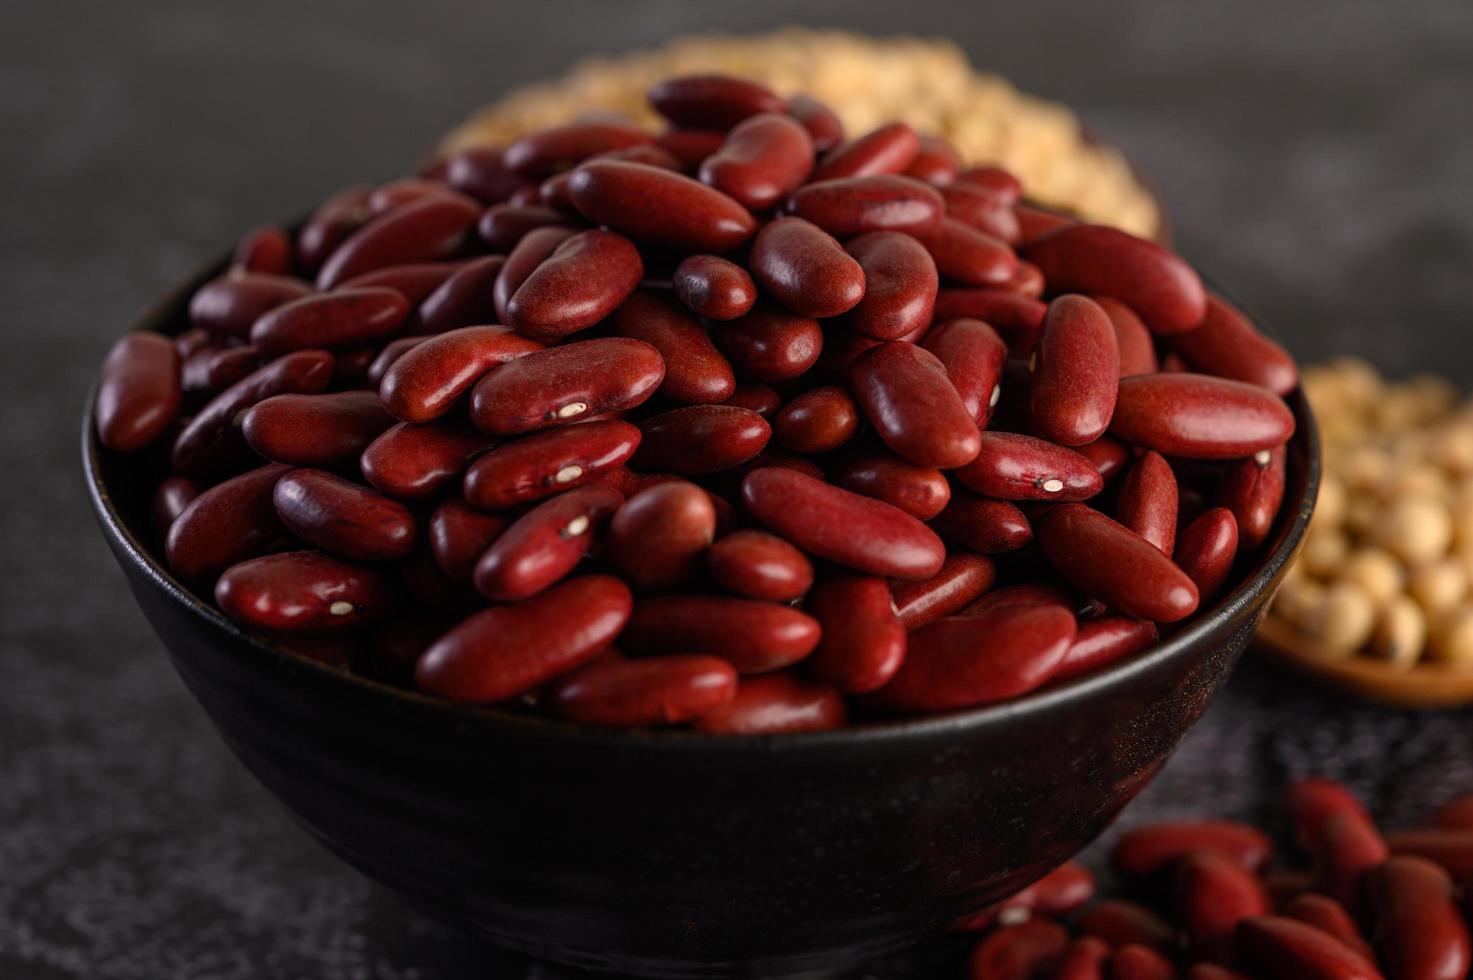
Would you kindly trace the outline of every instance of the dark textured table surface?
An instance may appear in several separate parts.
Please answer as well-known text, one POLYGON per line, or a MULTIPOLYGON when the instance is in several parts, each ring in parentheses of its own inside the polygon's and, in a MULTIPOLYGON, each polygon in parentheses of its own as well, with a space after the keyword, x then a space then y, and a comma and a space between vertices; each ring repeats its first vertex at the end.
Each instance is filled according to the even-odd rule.
MULTIPOLYGON (((1463 0, 1292 2, 1076 4, 1049 0, 1003 6, 939 2, 547 3, 208 3, 156 0, 127 4, 25 0, 0 33, 0 214, 0 404, 0 945, 0 978, 202 980, 561 977, 484 949, 409 911, 312 844, 233 760, 171 671, 98 536, 83 498, 75 448, 79 404, 107 345, 152 298, 257 222, 294 213, 340 184, 395 174, 475 106, 517 82, 549 74, 582 54, 641 45, 692 29, 773 27, 787 22, 948 35, 1024 88, 1073 103, 1153 173, 1175 216, 1180 247, 1269 320, 1304 360, 1353 350, 1394 373, 1433 367, 1473 383, 1473 110, 1473 7, 1463 0)), ((1454 788, 1473 788, 1472 712, 1411 714, 1350 702, 1247 663, 1124 822, 1173 813, 1263 814, 1286 775, 1314 771, 1348 777, 1389 820, 1406 819, 1454 788)), ((897 962, 869 974, 900 977, 913 971, 897 962)))

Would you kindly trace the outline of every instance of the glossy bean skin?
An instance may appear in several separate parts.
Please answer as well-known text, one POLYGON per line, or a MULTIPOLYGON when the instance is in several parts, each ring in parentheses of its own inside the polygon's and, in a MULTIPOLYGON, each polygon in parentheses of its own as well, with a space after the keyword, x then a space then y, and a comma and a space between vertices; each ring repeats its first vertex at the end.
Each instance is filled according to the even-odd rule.
POLYGON ((1173 338, 1171 342, 1172 349, 1197 371, 1260 386, 1284 397, 1298 385, 1298 370, 1292 358, 1283 347, 1261 334, 1241 312, 1220 297, 1208 292, 1206 316, 1198 327, 1173 338))
POLYGON ((368 201, 373 189, 367 185, 357 185, 344 190, 325 200, 309 218, 298 233, 295 244, 295 261, 308 272, 315 272, 335 249, 347 238, 369 221, 372 216, 368 201))
POLYGON ((958 613, 991 588, 996 579, 996 564, 986 556, 964 552, 951 552, 936 575, 922 580, 898 581, 889 586, 896 617, 905 630, 913 630, 930 622, 958 613))
POLYGON ((1282 502, 1285 484, 1287 449, 1281 445, 1268 451, 1266 461, 1262 453, 1231 463, 1218 488, 1217 502, 1231 511, 1236 520, 1240 545, 1246 550, 1256 549, 1266 540, 1282 502))
POLYGON ((283 476, 276 484, 273 501, 281 521, 294 535, 334 556, 356 561, 386 561, 406 557, 414 546, 417 534, 415 518, 403 505, 325 471, 312 469, 297 469, 283 476))
MULTIPOLYGON (((259 352, 251 344, 215 350, 201 349, 183 363, 181 376, 187 393, 204 392, 215 393, 227 388, 241 380, 260 367, 262 362, 259 352)), ((341 366, 339 362, 334 367, 335 378, 341 366)))
POLYGON ((772 433, 771 426, 756 413, 746 409, 720 405, 695 405, 674 409, 641 421, 642 440, 633 460, 634 465, 643 470, 691 475, 712 473, 738 465, 754 457, 767 445, 772 433))
POLYGON ((519 187, 524 186, 524 179, 505 165, 503 146, 482 145, 469 147, 453 155, 446 161, 445 180, 457 190, 488 205, 507 201, 519 187))
POLYGON ((408 422, 426 422, 448 413, 481 377, 494 368, 518 357, 542 349, 542 345, 500 326, 471 326, 447 331, 428 338, 402 353, 385 371, 377 392, 384 406, 396 419, 408 422))
POLYGON ((749 80, 717 74, 698 74, 674 77, 662 81, 649 90, 648 99, 655 110, 676 126, 697 129, 727 130, 749 118, 764 113, 786 111, 786 102, 765 86, 749 80))
POLYGON ((940 361, 971 416, 979 426, 985 427, 1000 397, 1000 384, 1008 355, 1007 346, 989 325, 977 319, 961 318, 939 323, 926 334, 923 346, 940 361))
POLYGON ((1032 263, 1020 259, 1017 268, 1012 277, 998 288, 1003 289, 1031 299, 1037 299, 1042 296, 1046 285, 1042 272, 1032 263))
POLYGON ((1308 892, 1297 896, 1284 905, 1282 915, 1303 922, 1335 938, 1347 947, 1368 960, 1373 961, 1375 954, 1354 919, 1342 904, 1327 896, 1318 893, 1308 892))
POLYGON ((342 290, 377 288, 392 289, 405 297, 412 307, 418 307, 453 275, 468 264, 463 260, 439 261, 392 266, 367 272, 344 281, 338 288, 342 290))
POLYGON ((512 523, 490 546, 478 561, 474 574, 474 583, 478 591, 494 600, 508 602, 523 600, 545 590, 568 575, 588 552, 593 541, 600 537, 610 518, 624 501, 621 493, 604 486, 587 486, 565 492, 542 502, 512 523))
POLYGON ((834 484, 850 491, 884 501, 923 521, 930 520, 945 508, 951 497, 951 487, 944 474, 935 468, 915 466, 882 449, 865 448, 847 452, 830 468, 829 475, 834 484))
POLYGON ((202 491, 198 482, 186 477, 170 477, 160 483, 154 494, 150 509, 150 524, 160 540, 164 539, 173 523, 202 491))
POLYGON ((851 312, 850 323, 858 333, 881 340, 892 340, 904 337, 930 324, 939 283, 935 262, 923 246, 911 236, 896 232, 869 232, 849 241, 844 247, 860 266, 865 284, 863 297, 851 312))
POLYGON ((410 331, 417 334, 438 334, 461 327, 497 322, 494 301, 494 286, 506 258, 501 255, 492 255, 470 260, 457 268, 430 294, 417 305, 410 331))
POLYGON ((1174 559, 1178 565, 1196 584, 1200 595, 1205 599, 1218 593, 1227 578, 1237 553, 1239 539, 1238 526, 1231 510, 1217 506, 1202 513, 1182 530, 1176 541, 1174 559))
POLYGON ((377 186, 368 197, 368 206, 371 214, 376 217, 412 202, 432 195, 444 193, 450 189, 442 182, 410 177, 397 180, 377 186))
POLYGON ((493 607, 468 617, 424 652, 415 668, 416 681, 422 690, 458 701, 480 703, 500 702, 527 692, 594 659, 612 642, 628 621, 633 601, 628 586, 609 575, 591 575, 574 578, 517 605, 493 607))
POLYGON ((1193 953, 1201 958, 1230 962, 1236 925, 1243 919, 1269 913, 1271 909, 1268 897, 1256 876, 1230 857, 1207 851, 1190 853, 1181 857, 1175 864, 1173 889, 1175 904, 1193 953))
POLYGON ((946 506, 929 524, 949 545, 984 554, 998 554, 1022 548, 1032 540, 1033 532, 1027 517, 1011 502, 955 491, 946 506))
POLYGON ((782 113, 774 112, 749 117, 731 129, 721 147, 700 164, 699 180, 726 194, 753 211, 767 210, 785 198, 805 180, 814 167, 814 151, 811 137, 801 123, 782 113))
POLYGON ((1041 686, 1059 665, 1077 629, 1073 615, 1060 607, 1003 607, 976 617, 939 619, 911 633, 905 660, 896 676, 878 695, 887 708, 924 713, 947 711, 1014 697, 1041 686))
POLYGON ((998 929, 977 946, 971 955, 968 968, 968 980, 1029 980, 1029 978, 1047 976, 1064 955, 1069 945, 1069 935, 1060 925, 1040 916, 998 929))
POLYGON ((1312 859, 1321 890, 1344 903, 1353 904, 1358 897, 1362 875, 1383 861, 1389 854, 1386 843, 1363 805, 1344 787, 1330 780, 1305 778, 1291 785, 1284 796, 1299 847, 1312 859))
POLYGON ((455 253, 480 216, 482 208, 468 197, 449 191, 417 199, 376 218, 346 238, 324 262, 316 280, 318 289, 328 290, 357 275, 390 266, 443 260, 455 253))
POLYGON ((307 284, 297 279, 281 276, 251 273, 227 276, 212 281, 195 292, 190 301, 189 312, 191 324, 216 336, 246 338, 259 317, 278 307, 310 295, 311 289, 307 284))
POLYGON ((1155 624, 1148 621, 1121 616, 1102 616, 1080 623, 1076 636, 1051 680, 1057 682, 1095 671, 1141 651, 1154 644, 1159 637, 1155 624))
POLYGON ((791 452, 808 455, 830 452, 845 445, 859 430, 859 413, 857 405, 844 388, 835 386, 811 389, 786 404, 778 414, 773 424, 774 437, 779 445, 791 452))
POLYGON ((631 124, 593 120, 576 122, 541 130, 518 139, 506 147, 502 160, 505 167, 528 179, 541 179, 576 165, 586 159, 608 152, 651 143, 651 137, 643 130, 631 124))
POLYGON ((774 383, 793 379, 808 371, 818 360, 823 350, 823 333, 816 320, 773 307, 759 306, 747 315, 724 324, 712 332, 713 339, 742 378, 759 383, 774 383))
POLYGON ((366 391, 347 391, 325 394, 283 394, 262 400, 245 413, 241 426, 247 445, 268 460, 300 466, 332 468, 355 462, 370 444, 394 424, 394 419, 384 409, 375 393, 366 391))
POLYGON ((1019 259, 1005 242, 953 218, 943 216, 933 227, 913 233, 931 255, 942 279, 968 286, 994 286, 1006 284, 1017 271, 1019 259))
POLYGON ((835 237, 846 239, 869 232, 890 231, 918 234, 934 229, 943 218, 945 206, 940 192, 926 184, 906 177, 882 175, 824 180, 804 185, 790 197, 788 207, 791 213, 812 223, 835 237))
POLYGON ((238 562, 279 548, 289 540, 289 534, 277 515, 272 496, 276 482, 292 468, 279 464, 269 464, 219 483, 196 496, 171 523, 165 541, 165 558, 170 571, 181 580, 192 583, 207 582, 238 562))
POLYGON ((622 411, 638 406, 652 396, 664 378, 664 363, 657 350, 645 342, 627 338, 605 338, 579 341, 528 354, 508 362, 483 377, 472 390, 471 419, 482 430, 492 434, 511 435, 569 423, 608 412, 622 411))
POLYGON ((799 315, 817 318, 833 317, 850 310, 860 302, 865 293, 865 274, 859 263, 830 235, 811 223, 797 217, 784 217, 771 222, 758 232, 752 248, 749 263, 754 278, 761 287, 780 304, 799 315))
POLYGON ((976 457, 982 444, 977 427, 941 362, 931 352, 904 342, 886 342, 858 356, 848 370, 848 383, 858 403, 882 440, 896 454, 917 465, 950 468, 964 465, 976 457))
POLYGON ((734 320, 750 312, 757 299, 756 286, 746 269, 727 259, 712 255, 691 255, 682 260, 673 273, 673 288, 679 301, 699 316, 714 320, 734 320))
POLYGON ((552 225, 533 229, 524 236, 511 251, 499 272, 493 287, 493 305, 499 323, 509 322, 509 305, 513 296, 525 282, 560 245, 577 234, 576 229, 560 225, 552 225))
POLYGON ((484 513, 457 499, 444 501, 433 513, 427 525, 428 542, 435 562, 444 574, 457 583, 472 584, 475 565, 481 556, 509 525, 509 520, 501 515, 484 513))
POLYGON ((766 419, 774 418, 783 404, 783 399, 776 390, 766 384, 747 384, 738 386, 731 396, 721 404, 750 409, 766 419))
POLYGON ((880 577, 847 574, 827 577, 816 585, 805 603, 805 609, 821 623, 822 636, 813 660, 814 675, 843 693, 857 694, 875 691, 886 685, 900 668, 906 654, 906 629, 896 616, 888 584, 880 577))
POLYGON ((1047 304, 1001 289, 959 289, 943 288, 938 293, 935 309, 937 321, 963 317, 982 320, 1000 332, 1008 342, 1010 354, 1016 357, 1025 357, 1031 353, 1042 330, 1043 321, 1047 311, 1047 304))
POLYGON ((880 175, 901 174, 912 164, 920 150, 920 137, 910 126, 901 121, 885 125, 849 142, 833 148, 823 159, 813 173, 814 181, 880 175))
POLYGON ((711 656, 679 655, 636 660, 610 659, 593 662, 556 683, 549 696, 555 712, 576 722, 613 727, 632 727, 681 724, 718 709, 732 700, 738 684, 736 671, 725 661, 711 656))
POLYGON ((491 448, 496 442, 485 434, 464 425, 435 422, 422 424, 400 423, 389 428, 364 450, 360 460, 361 471, 372 486, 389 495, 403 499, 420 500, 431 498, 460 477, 473 457, 491 448))
POLYGON ((1449 873, 1461 879, 1473 874, 1473 833, 1444 829, 1428 829, 1403 831, 1391 835, 1387 842, 1392 854, 1418 856, 1434 862, 1446 869, 1449 873))
POLYGON ((933 531, 905 512, 881 501, 855 494, 789 469, 766 468, 750 472, 743 481, 742 500, 752 517, 810 554, 865 573, 894 578, 926 578, 939 572, 945 556, 945 547, 933 531))
POLYGON ((601 420, 526 435, 488 451, 474 460, 466 470, 463 487, 464 499, 481 510, 498 510, 538 501, 558 493, 594 482, 627 462, 641 441, 641 431, 635 426, 619 420, 601 420))
POLYGON ((956 180, 940 188, 950 217, 1011 245, 1016 245, 1023 235, 1017 216, 1004 196, 965 180, 956 180))
POLYGON ((1092 442, 1077 447, 1073 447, 1075 451, 1089 459, 1099 472, 1103 481, 1108 485, 1114 476, 1122 474, 1133 456, 1130 449, 1120 441, 1106 435, 1092 442))
POLYGON ((736 389, 735 376, 731 365, 715 346, 706 327, 676 302, 651 290, 639 290, 629 297, 613 316, 613 327, 616 334, 648 343, 659 352, 665 366, 665 375, 658 394, 674 401, 687 404, 718 404, 729 398, 736 389))
POLYGON ((1059 445, 1074 446, 1094 441, 1106 432, 1114 412, 1120 374, 1119 351, 1114 329, 1104 310, 1087 297, 1069 294, 1050 302, 1030 366, 1030 417, 1034 432, 1059 445))
POLYGON ((996 196, 1010 206, 1015 206, 1021 201, 1023 193, 1022 184, 1016 176, 1004 168, 993 165, 982 165, 963 169, 957 175, 957 179, 982 189, 996 196))
POLYGON ((1110 432, 1123 440, 1167 455, 1195 459, 1233 459, 1282 446, 1296 431, 1292 413, 1279 398, 1263 388, 1217 377, 1185 373, 1163 373, 1122 378, 1110 432))
POLYGON ((481 238, 491 250, 504 256, 509 254, 529 232, 543 227, 568 225, 569 220, 567 215, 555 209, 538 204, 520 205, 501 203, 490 207, 478 221, 477 231, 481 238))
POLYGON ((655 137, 655 145, 676 159, 682 171, 692 174, 696 173, 704 159, 718 151, 726 138, 726 130, 697 128, 672 128, 655 137))
POLYGON ((171 461, 175 470, 183 475, 204 476, 216 474, 250 456, 240 426, 245 411, 266 398, 281 394, 313 394, 323 391, 332 380, 333 356, 325 351, 298 351, 265 365, 213 398, 179 433, 172 448, 171 461))
POLYGON ((136 332, 126 335, 113 346, 104 363, 96 397, 95 420, 99 439, 106 448, 119 452, 134 452, 157 440, 177 417, 183 396, 180 353, 170 338, 156 334, 136 332))
POLYGON ((1109 226, 1070 223, 1025 244, 1022 256, 1040 267, 1051 289, 1057 292, 1101 293, 1118 299, 1138 314, 1154 334, 1170 335, 1188 332, 1201 323, 1207 311, 1206 293, 1196 273, 1181 259, 1155 244, 1109 226))
POLYGON ((401 294, 391 289, 377 288, 341 290, 304 297, 276 308, 260 317, 251 328, 250 338, 253 345, 269 357, 304 349, 353 350, 377 343, 394 332, 409 314, 409 304, 401 294))
POLYGON ((1057 571, 1087 594, 1126 615, 1158 622, 1175 622, 1196 610, 1199 598, 1195 584, 1170 559, 1148 541, 1099 512, 1077 502, 1058 504, 1040 518, 1036 530, 1043 550, 1057 571))
POLYGON ((726 659, 741 674, 763 673, 785 667, 809 657, 820 640, 820 626, 812 616, 786 606, 754 600, 681 595, 649 597, 639 600, 619 643, 632 651, 663 655, 684 650, 698 650, 726 659))
POLYGON ((846 724, 847 712, 842 697, 828 686, 799 679, 789 671, 739 678, 736 694, 730 702, 697 718, 693 727, 698 731, 713 734, 769 734, 832 730, 846 724))
POLYGON ((1381 975, 1374 965, 1332 937, 1307 924, 1281 916, 1267 915, 1244 919, 1236 929, 1236 948, 1244 962, 1262 972, 1255 974, 1279 980, 1302 980, 1307 977, 1324 978, 1328 980, 1381 980, 1381 975))
POLYGON ((792 601, 807 593, 814 580, 813 567, 801 551, 783 539, 759 530, 743 529, 724 536, 711 545, 705 556, 707 568, 713 581, 728 591, 745 597, 776 602, 792 601))
POLYGON ((643 277, 643 263, 635 246, 622 235, 596 229, 578 233, 562 242, 525 280, 507 302, 508 323, 526 336, 539 340, 555 340, 588 328, 607 317, 634 292, 643 277))
POLYGON ((1172 555, 1175 547, 1178 509, 1178 485, 1170 464, 1159 453, 1148 451, 1137 459, 1127 472, 1121 484, 1116 507, 1116 517, 1119 522, 1157 547, 1166 555, 1172 555))
POLYGON ((983 432, 977 459, 956 471, 956 477, 965 486, 983 495, 1003 500, 1030 500, 1075 501, 1087 499, 1099 493, 1104 485, 1099 472, 1087 458, 1072 450, 1035 437, 1007 432, 983 432))
POLYGON ((590 221, 638 239, 692 252, 727 252, 745 243, 757 229, 751 213, 733 198, 683 175, 647 165, 622 161, 594 160, 573 170, 567 188, 572 204, 590 221))
POLYGON ((823 102, 806 94, 798 93, 788 99, 787 112, 805 126, 818 153, 825 153, 844 140, 844 127, 838 116, 823 102))
POLYGON ((367 566, 350 564, 316 551, 291 551, 247 559, 227 569, 216 583, 214 596, 221 609, 235 621, 263 630, 285 632, 313 632, 349 629, 392 613, 398 603, 398 592, 392 579, 386 572, 367 566))
POLYGON ((1109 296, 1097 295, 1090 298, 1107 314, 1115 334, 1119 356, 1119 372, 1122 377, 1131 375, 1156 373, 1159 369, 1159 362, 1152 335, 1134 311, 1118 300, 1109 296))
POLYGON ((698 486, 682 481, 674 481, 649 487, 634 494, 616 511, 610 524, 606 549, 608 559, 636 589, 647 591, 668 588, 695 578, 716 535, 717 516, 710 494, 698 486))

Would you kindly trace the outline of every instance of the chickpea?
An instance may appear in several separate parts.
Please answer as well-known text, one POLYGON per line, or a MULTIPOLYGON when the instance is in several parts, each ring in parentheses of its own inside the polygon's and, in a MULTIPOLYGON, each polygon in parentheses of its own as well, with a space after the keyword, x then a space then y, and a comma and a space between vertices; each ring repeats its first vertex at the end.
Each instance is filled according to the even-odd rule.
POLYGON ((1392 502, 1383 519, 1373 526, 1372 531, 1375 540, 1410 565, 1415 566, 1435 560, 1446 554, 1452 538, 1452 521, 1447 506, 1435 499, 1420 495, 1403 497, 1392 502))
POLYGON ((1375 625, 1376 605, 1365 592, 1351 582, 1341 581, 1330 585, 1319 602, 1309 610, 1304 626, 1320 640, 1326 653, 1336 657, 1350 656, 1367 642, 1375 625))
POLYGON ((1322 478, 1318 497, 1313 516, 1313 521, 1332 526, 1339 526, 1344 519, 1347 506, 1347 498, 1344 485, 1334 474, 1326 473, 1322 478))
POLYGON ((1339 528, 1316 523, 1310 526, 1299 562, 1309 573, 1324 578, 1331 578, 1340 570, 1350 552, 1350 540, 1339 528))
POLYGON ((1473 607, 1466 606, 1448 613, 1438 620, 1432 632, 1429 653, 1438 660, 1459 665, 1473 665, 1473 607))
POLYGON ((1396 596, 1381 609, 1369 642, 1369 650, 1399 667, 1410 667, 1421 657, 1426 640, 1427 620, 1422 610, 1415 601, 1406 596, 1396 596))
POLYGON ((1445 500, 1451 499, 1454 486, 1443 471, 1429 463, 1417 462, 1403 468, 1383 487, 1383 492, 1388 499, 1395 499, 1405 496, 1422 496, 1445 500))
POLYGON ((1449 473, 1458 476, 1465 476, 1473 472, 1473 425, 1464 422, 1451 425, 1438 434, 1433 450, 1433 456, 1437 463, 1449 473))
POLYGON ((1460 560, 1454 557, 1448 557, 1420 567, 1411 572, 1407 585, 1408 594, 1432 617, 1451 609, 1462 602, 1468 591, 1469 580, 1468 573, 1460 560))
POLYGON ((1389 602, 1401 593, 1404 583, 1404 575, 1401 565, 1389 552, 1375 547, 1363 547, 1351 554, 1340 571, 1343 579, 1354 584, 1374 602, 1379 605, 1389 602))
POLYGON ((1371 495, 1358 493, 1349 496, 1343 524, 1347 530, 1357 535, 1368 535, 1384 512, 1380 501, 1371 495))
POLYGON ((1311 611, 1319 606, 1325 592, 1324 586, 1314 580, 1302 577, 1294 578, 1286 577, 1282 582, 1273 601, 1272 610, 1286 621, 1301 628, 1307 628, 1311 611))
POLYGON ((1387 477, 1395 468, 1394 461, 1389 451, 1380 446, 1367 444, 1355 447, 1346 456, 1341 467, 1341 474, 1349 489, 1356 491, 1376 490, 1385 483, 1387 477))

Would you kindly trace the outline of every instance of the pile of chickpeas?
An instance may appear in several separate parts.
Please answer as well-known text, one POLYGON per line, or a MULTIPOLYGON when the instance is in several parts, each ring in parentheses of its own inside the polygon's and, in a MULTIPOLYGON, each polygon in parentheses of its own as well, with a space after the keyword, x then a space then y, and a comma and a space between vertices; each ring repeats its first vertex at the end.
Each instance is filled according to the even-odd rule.
POLYGON ((1329 657, 1371 656, 1403 669, 1428 660, 1473 668, 1473 402, 1464 402, 1447 379, 1422 374, 1401 382, 1389 382, 1363 361, 1345 358, 1305 370, 1302 383, 1321 427, 1324 444, 1324 477, 1302 554, 1286 578, 1270 612, 1317 640, 1315 647, 1329 657))

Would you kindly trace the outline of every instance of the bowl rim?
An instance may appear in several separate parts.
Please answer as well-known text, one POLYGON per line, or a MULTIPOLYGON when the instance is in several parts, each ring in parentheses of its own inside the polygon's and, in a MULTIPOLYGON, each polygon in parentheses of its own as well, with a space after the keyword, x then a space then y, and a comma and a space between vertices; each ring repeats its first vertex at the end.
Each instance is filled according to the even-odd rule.
MULTIPOLYGON (((1321 474, 1321 442, 1313 414, 1300 386, 1285 398, 1296 420, 1296 430, 1289 443, 1303 446, 1304 486, 1290 513, 1283 504, 1274 524, 1278 543, 1237 587, 1170 637, 1144 652, 1093 672, 1004 701, 939 714, 876 720, 824 731, 736 735, 671 728, 623 729, 588 725, 540 715, 520 714, 434 697, 302 657, 241 626, 185 587, 155 558, 118 511, 102 476, 101 448, 93 421, 99 382, 94 381, 84 402, 80 452, 90 503, 115 553, 126 557, 154 587, 209 629, 218 630, 285 671, 306 671, 345 694, 386 698, 386 707, 435 713, 440 719, 494 733, 518 734, 603 747, 718 752, 763 748, 769 751, 834 748, 932 738, 997 727, 1023 715, 1044 712, 1127 682, 1192 652, 1225 622, 1236 617, 1286 566, 1302 542, 1317 495, 1321 474)), ((200 285, 219 275, 227 260, 217 259, 148 307, 129 329, 174 336, 168 321, 200 285)), ((1261 330, 1264 323, 1203 274, 1204 283, 1235 305, 1261 330)))

